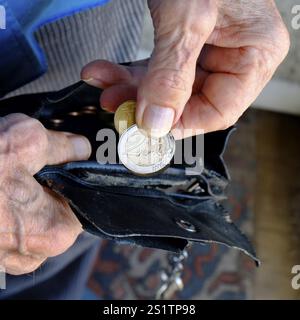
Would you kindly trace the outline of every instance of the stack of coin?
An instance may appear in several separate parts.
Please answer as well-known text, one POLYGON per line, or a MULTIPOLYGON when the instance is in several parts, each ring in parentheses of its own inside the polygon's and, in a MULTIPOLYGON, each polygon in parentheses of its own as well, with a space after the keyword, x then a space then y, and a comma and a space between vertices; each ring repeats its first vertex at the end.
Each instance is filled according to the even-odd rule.
POLYGON ((175 150, 175 140, 171 133, 170 133, 163 137, 157 138, 151 137, 137 127, 135 123, 135 117, 136 103, 133 101, 127 101, 118 107, 114 117, 114 124, 116 129, 121 136, 120 137, 118 147, 118 152, 120 160, 126 168, 135 174, 140 175, 151 175, 157 173, 167 167, 174 156, 175 150))

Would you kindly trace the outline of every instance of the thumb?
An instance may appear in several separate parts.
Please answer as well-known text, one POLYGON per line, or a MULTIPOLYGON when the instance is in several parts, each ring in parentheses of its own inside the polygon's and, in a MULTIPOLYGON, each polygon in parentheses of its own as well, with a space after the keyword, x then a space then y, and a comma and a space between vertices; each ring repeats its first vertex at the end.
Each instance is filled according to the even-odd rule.
POLYGON ((136 119, 138 126, 154 136, 162 136, 168 133, 172 127, 179 119, 183 111, 184 107, 191 95, 196 69, 197 60, 202 48, 213 29, 215 25, 217 12, 214 1, 204 0, 191 0, 187 2, 180 0, 148 0, 149 6, 153 21, 155 32, 155 47, 149 63, 148 70, 146 75, 138 89, 136 119))

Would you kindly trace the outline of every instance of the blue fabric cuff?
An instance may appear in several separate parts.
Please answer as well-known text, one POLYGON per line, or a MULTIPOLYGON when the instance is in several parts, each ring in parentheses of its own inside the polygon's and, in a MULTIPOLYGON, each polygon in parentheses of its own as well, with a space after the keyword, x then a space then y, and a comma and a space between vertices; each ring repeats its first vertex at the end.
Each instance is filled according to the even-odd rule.
POLYGON ((0 97, 35 79, 47 71, 47 65, 45 56, 34 37, 34 32, 40 27, 45 24, 86 9, 102 5, 110 0, 28 0, 24 1, 16 0, 0 0, 0 5, 5 8, 6 18, 6 29, 0 31, 0 97))

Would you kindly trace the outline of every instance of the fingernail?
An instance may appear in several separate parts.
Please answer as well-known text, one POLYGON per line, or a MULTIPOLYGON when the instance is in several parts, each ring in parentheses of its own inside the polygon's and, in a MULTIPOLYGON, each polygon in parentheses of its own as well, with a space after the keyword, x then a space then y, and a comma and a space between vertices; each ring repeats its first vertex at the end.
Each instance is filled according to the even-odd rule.
POLYGON ((92 77, 88 78, 82 78, 81 80, 85 82, 88 82, 94 80, 94 78, 92 77))
POLYGON ((175 113, 173 109, 167 107, 163 107, 155 105, 149 105, 151 106, 147 106, 144 112, 143 117, 142 126, 149 134, 153 136, 160 137, 165 135, 169 133, 173 124, 175 113))
POLYGON ((89 85, 97 87, 101 86, 104 83, 101 80, 93 78, 88 78, 86 79, 82 78, 84 79, 80 79, 85 82, 89 85))
POLYGON ((72 145, 73 143, 74 152, 77 158, 80 159, 85 160, 83 159, 88 159, 91 153, 91 146, 87 138, 81 136, 73 135, 74 136, 69 136, 69 140, 70 138, 72 145))
POLYGON ((108 108, 106 106, 102 105, 101 104, 101 108, 105 111, 110 112, 108 108))

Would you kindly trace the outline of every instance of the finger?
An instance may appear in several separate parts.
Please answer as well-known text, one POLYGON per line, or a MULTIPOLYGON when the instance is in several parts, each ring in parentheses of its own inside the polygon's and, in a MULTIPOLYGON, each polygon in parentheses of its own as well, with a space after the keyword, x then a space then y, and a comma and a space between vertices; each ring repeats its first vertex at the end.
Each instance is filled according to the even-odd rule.
POLYGON ((249 72, 253 66, 255 62, 255 58, 257 55, 257 49, 249 47, 231 48, 225 48, 208 45, 205 45, 203 49, 199 58, 198 63, 203 69, 209 72, 234 73, 232 74, 245 74, 249 72))
POLYGON ((8 114, 8 115, 4 117, 0 117, 1 132, 2 130, 4 131, 8 129, 9 129, 10 126, 20 123, 27 120, 27 119, 31 119, 26 115, 21 113, 11 113, 13 114, 8 114))
POLYGON ((67 134, 63 132, 58 132, 50 130, 47 130, 48 142, 48 146, 46 154, 46 161, 48 165, 64 163, 68 162, 73 161, 85 160, 89 158, 91 154, 91 146, 89 141, 86 137, 78 135, 72 134, 67 134))
POLYGON ((107 61, 103 60, 97 60, 90 63, 83 68, 81 72, 81 79, 91 85, 104 89, 113 85, 113 84, 128 83, 132 82, 132 77, 130 72, 128 71, 126 67, 107 61))
POLYGON ((184 107, 191 95, 195 76, 196 65, 198 57, 203 46, 213 29, 216 22, 216 9, 214 1, 190 1, 187 7, 185 2, 178 0, 168 0, 163 2, 157 1, 149 1, 150 8, 155 28, 155 48, 149 64, 148 72, 138 89, 138 100, 136 117, 138 125, 151 134, 155 131, 155 135, 161 136, 166 134, 171 128, 173 124, 177 122, 181 115, 184 107))
POLYGON ((110 112, 115 112, 118 107, 125 101, 130 100, 136 100, 137 88, 135 85, 120 84, 118 85, 114 85, 104 90, 102 94, 100 99, 100 103, 103 109, 110 112))
MULTIPOLYGON (((185 108, 181 118, 174 128, 181 130, 181 138, 187 137, 184 129, 188 133, 190 129, 196 130, 197 129, 208 132, 225 129, 234 124, 242 114, 247 107, 251 104, 262 89, 262 87, 258 88, 252 84, 256 82, 255 77, 249 75, 248 78, 236 76, 237 75, 216 73, 208 76, 203 85, 201 92, 192 96, 185 108)), ((177 139, 179 134, 177 131, 177 139)))
POLYGON ((5 269, 6 273, 13 275, 21 275, 30 273, 38 269, 46 259, 45 257, 37 257, 26 255, 21 255, 20 253, 11 251, 13 252, 7 252, 4 254, 0 254, 2 256, 0 262, 0 263, 5 269))
MULTIPOLYGON (((82 231, 82 226, 66 201, 51 190, 47 188, 44 188, 43 199, 43 206, 39 211, 37 207, 32 210, 39 213, 35 215, 35 223, 32 230, 27 231, 26 243, 23 246, 29 253, 41 256, 52 257, 56 256, 64 252, 73 245, 79 235, 82 231)), ((36 207, 40 204, 36 203, 36 207)))
POLYGON ((101 95, 100 100, 100 104, 103 109, 110 112, 115 112, 119 105, 128 100, 136 100, 137 92, 137 84, 140 83, 147 70, 148 60, 137 61, 127 67, 106 61, 102 60, 98 60, 88 64, 82 69, 81 76, 84 81, 91 85, 105 89, 101 95))
POLYGON ((82 231, 82 226, 66 201, 48 188, 42 186, 28 174, 24 172, 25 177, 21 176, 15 178, 16 180, 10 183, 9 190, 7 190, 6 200, 9 204, 2 208, 2 218, 3 222, 0 231, 0 247, 2 252, 8 252, 15 251, 22 255, 28 255, 36 257, 50 257, 58 255, 64 252, 74 243, 78 236, 82 231), (22 185, 13 191, 13 187, 19 183, 22 185))
POLYGON ((0 130, 2 134, 1 139, 1 145, 5 146, 5 157, 8 168, 12 169, 22 165, 27 169, 29 173, 34 174, 47 164, 57 164, 69 161, 83 160, 88 158, 91 152, 91 147, 89 141, 84 137, 77 135, 67 135, 64 133, 46 130, 42 123, 37 120, 21 114, 12 114, 1 119, 1 126, 0 130))
POLYGON ((193 94, 199 93, 201 91, 207 77, 209 76, 210 72, 203 70, 198 64, 196 68, 196 73, 194 82, 193 86, 192 93, 193 94))

